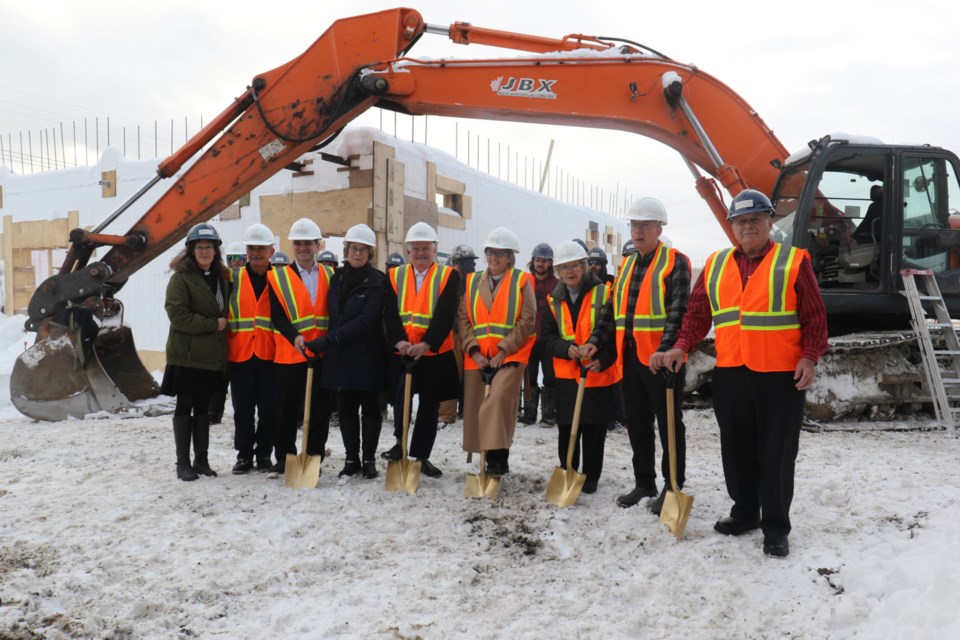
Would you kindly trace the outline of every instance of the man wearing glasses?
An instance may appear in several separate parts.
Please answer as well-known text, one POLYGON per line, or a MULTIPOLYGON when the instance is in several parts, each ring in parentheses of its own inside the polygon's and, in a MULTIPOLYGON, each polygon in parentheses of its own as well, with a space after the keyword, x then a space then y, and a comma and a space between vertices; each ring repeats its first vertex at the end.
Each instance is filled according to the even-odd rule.
POLYGON ((717 358, 712 377, 714 409, 720 431, 722 462, 728 493, 733 502, 729 516, 719 519, 713 528, 723 535, 737 536, 761 527, 764 535, 763 550, 766 555, 783 558, 789 554, 788 536, 791 529, 789 514, 794 488, 794 474, 806 391, 814 381, 816 363, 828 347, 825 309, 807 252, 770 241, 774 208, 765 194, 747 188, 732 200, 727 217, 738 244, 710 255, 690 297, 689 310, 673 348, 656 356, 651 366, 676 370, 713 325, 717 358))
MULTIPOLYGON (((654 420, 658 426, 662 447, 661 473, 666 486, 651 506, 652 512, 659 514, 669 481, 669 460, 667 443, 666 379, 649 369, 653 353, 667 351, 674 343, 685 313, 690 289, 690 264, 686 256, 660 241, 663 226, 668 222, 664 205, 656 198, 646 197, 633 202, 628 211, 631 238, 637 253, 628 256, 613 286, 612 308, 608 308, 594 336, 601 346, 605 339, 601 330, 604 322, 615 321, 617 346, 623 372, 622 387, 627 430, 631 444, 635 489, 617 498, 619 506, 632 507, 642 499, 657 496, 654 420)), ((683 486, 685 466, 685 431, 680 408, 680 394, 675 394, 675 403, 678 489, 683 486)), ((682 362, 679 371, 681 381, 684 373, 682 362)))

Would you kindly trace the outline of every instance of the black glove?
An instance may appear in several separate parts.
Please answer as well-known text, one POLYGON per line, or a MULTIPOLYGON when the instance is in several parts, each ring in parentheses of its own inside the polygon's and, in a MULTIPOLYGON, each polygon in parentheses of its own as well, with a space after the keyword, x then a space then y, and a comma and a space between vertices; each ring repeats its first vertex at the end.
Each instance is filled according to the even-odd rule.
POLYGON ((325 336, 320 337, 306 342, 305 345, 310 351, 316 354, 319 354, 323 352, 327 346, 328 342, 325 336))

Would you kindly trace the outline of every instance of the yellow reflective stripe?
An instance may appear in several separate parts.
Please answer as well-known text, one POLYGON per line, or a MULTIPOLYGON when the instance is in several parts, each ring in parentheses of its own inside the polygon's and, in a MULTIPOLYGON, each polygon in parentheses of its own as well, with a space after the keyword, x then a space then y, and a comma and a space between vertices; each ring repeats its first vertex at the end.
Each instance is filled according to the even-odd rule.
POLYGON ((734 324, 740 321, 740 307, 733 307, 713 312, 713 319, 714 327, 718 328, 734 324))
POLYGON ((554 314, 558 327, 561 338, 568 341, 575 341, 575 334, 568 333, 567 328, 567 315, 566 307, 560 299, 555 299, 550 296, 550 301, 552 305, 554 314))
POLYGON ((283 267, 274 270, 283 300, 293 328, 299 332, 305 331, 314 327, 316 322, 314 314, 301 315, 297 306, 290 279, 290 271, 288 267, 283 267))
MULTIPOLYGON (((730 248, 720 251, 716 254, 710 268, 705 275, 705 287, 711 307, 712 314, 715 316, 727 310, 720 308, 720 300, 719 289, 721 277, 725 270, 728 262, 732 258, 734 249, 730 248)), ((715 325, 716 327, 716 318, 714 318, 715 325)))
POLYGON ((614 310, 616 320, 620 322, 618 326, 622 329, 625 328, 626 308, 626 303, 628 296, 628 289, 629 283, 632 278, 632 272, 639 255, 633 252, 627 259, 620 273, 621 277, 616 284, 616 296, 617 304, 614 310))
POLYGON ((800 328, 799 317, 797 312, 791 312, 764 313, 759 313, 743 312, 741 319, 741 329, 746 330, 778 330, 800 328))

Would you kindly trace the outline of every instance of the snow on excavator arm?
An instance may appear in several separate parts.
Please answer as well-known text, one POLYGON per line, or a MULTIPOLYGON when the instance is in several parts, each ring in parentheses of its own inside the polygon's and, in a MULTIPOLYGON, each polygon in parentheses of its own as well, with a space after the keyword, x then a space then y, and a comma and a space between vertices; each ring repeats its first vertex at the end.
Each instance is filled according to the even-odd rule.
POLYGON ((27 328, 38 332, 38 341, 18 362, 10 383, 13 402, 24 414, 43 419, 61 419, 103 409, 114 411, 157 390, 133 350, 132 337, 113 338, 109 355, 96 350, 108 332, 102 327, 92 349, 82 349, 80 324, 92 314, 100 320, 119 313, 113 295, 133 273, 182 239, 191 225, 209 219, 274 174, 332 138, 341 128, 373 105, 414 115, 439 115, 573 125, 631 131, 657 140, 679 151, 697 180, 697 187, 726 231, 725 211, 716 182, 699 174, 699 166, 732 194, 750 186, 771 193, 777 176, 776 162, 788 157, 785 149, 755 112, 727 86, 692 66, 683 65, 632 42, 577 34, 555 39, 478 28, 462 22, 446 28, 427 25, 417 11, 402 8, 338 20, 299 57, 278 68, 255 77, 250 88, 174 154, 160 163, 157 177, 114 214, 91 231, 73 230, 67 258, 60 272, 40 285, 29 306, 27 328), (425 60, 403 57, 424 32, 441 33, 460 43, 486 44, 530 53, 527 57, 471 60, 425 60), (102 234, 103 229, 149 188, 163 178, 173 178, 174 183, 123 236, 102 234), (74 376, 62 385, 52 385, 46 362, 74 360, 98 372, 74 376), (99 262, 87 265, 95 247, 112 247, 99 262), (144 384, 124 390, 122 378, 140 379, 144 384), (178 177, 179 168, 204 148, 202 155, 178 177), (113 385, 121 389, 112 399, 100 399, 113 385), (108 362, 116 362, 123 373, 107 371, 108 362))

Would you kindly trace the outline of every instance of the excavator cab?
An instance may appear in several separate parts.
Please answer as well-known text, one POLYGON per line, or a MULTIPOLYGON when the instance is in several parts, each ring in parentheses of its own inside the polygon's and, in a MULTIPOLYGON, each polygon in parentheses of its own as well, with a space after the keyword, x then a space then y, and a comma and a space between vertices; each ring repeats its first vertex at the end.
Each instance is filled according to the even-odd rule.
POLYGON ((953 313, 960 315, 960 218, 956 215, 960 202, 960 165, 955 155, 938 148, 883 145, 880 141, 826 138, 810 143, 810 154, 787 162, 775 188, 773 200, 776 208, 774 238, 808 250, 831 321, 831 333, 844 333, 855 330, 904 328, 909 317, 899 272, 902 268, 932 269, 953 313))

